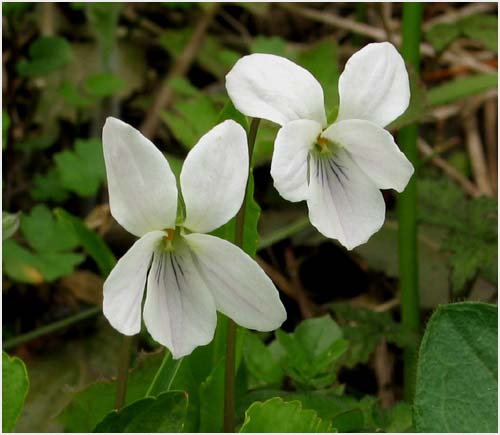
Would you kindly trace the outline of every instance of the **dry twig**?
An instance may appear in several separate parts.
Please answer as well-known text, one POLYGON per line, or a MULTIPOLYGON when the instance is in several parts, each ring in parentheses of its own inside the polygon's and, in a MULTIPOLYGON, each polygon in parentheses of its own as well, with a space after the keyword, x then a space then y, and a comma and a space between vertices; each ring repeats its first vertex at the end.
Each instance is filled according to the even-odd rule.
POLYGON ((300 310, 302 314, 305 319, 309 318, 314 317, 314 310, 309 299, 300 279, 299 272, 299 264, 294 254, 292 246, 287 246, 284 253, 288 274, 290 275, 296 295, 296 299, 299 305, 300 310))
POLYGON ((451 23, 465 17, 482 13, 486 13, 497 9, 497 2, 491 2, 489 3, 474 3, 465 6, 459 9, 454 8, 450 10, 450 11, 428 20, 423 24, 423 28, 424 32, 428 31, 432 27, 437 24, 442 23, 451 23))
POLYGON ((164 81, 157 95, 156 99, 147 114, 140 128, 141 131, 146 137, 153 138, 155 134, 158 124, 161 110, 165 108, 172 102, 173 92, 170 83, 171 79, 175 77, 185 75, 188 71, 198 52, 203 41, 204 36, 209 25, 215 16, 220 6, 214 2, 207 10, 198 23, 189 41, 181 54, 177 59, 173 67, 164 81))
POLYGON ((431 161, 435 166, 440 168, 443 172, 464 189, 467 193, 473 197, 478 197, 481 193, 477 186, 465 177, 452 166, 439 156, 435 155, 434 151, 430 145, 426 143, 425 139, 419 138, 418 143, 418 148, 422 155, 426 157, 431 157, 431 161))
POLYGON ((395 397, 394 392, 390 387, 393 378, 394 368, 394 356, 389 351, 386 339, 382 337, 375 350, 374 357, 374 370, 378 386, 378 395, 382 408, 390 408, 395 402, 395 397))
POLYGON ((268 263, 258 256, 256 260, 261 267, 283 293, 295 301, 298 305, 303 318, 309 318, 313 317, 316 310, 314 304, 308 299, 304 289, 300 285, 300 289, 298 290, 293 279, 289 279, 282 274, 279 270, 268 263))
POLYGON ((488 169, 478 128, 476 112, 467 110, 462 116, 463 124, 465 132, 465 138, 474 177, 480 193, 489 196, 493 196, 493 190, 491 186, 488 169))
MULTIPOLYGON (((327 12, 304 7, 291 3, 280 3, 281 7, 295 14, 342 29, 346 29, 351 31, 378 41, 385 41, 387 38, 385 30, 381 29, 346 18, 340 17, 327 12)), ((459 65, 464 65, 472 70, 482 72, 494 72, 495 68, 477 61, 475 58, 469 55, 458 55, 451 52, 445 52, 441 57, 444 61, 459 65)), ((437 54, 434 48, 428 43, 421 43, 420 48, 422 55, 429 57, 436 57, 437 54)), ((401 34, 393 34, 393 43, 399 47, 401 44, 401 34)))
POLYGON ((493 190, 494 196, 497 196, 498 192, 498 138, 497 134, 498 124, 498 103, 496 98, 492 98, 485 101, 484 108, 484 123, 485 137, 487 152, 487 157, 491 183, 493 190))

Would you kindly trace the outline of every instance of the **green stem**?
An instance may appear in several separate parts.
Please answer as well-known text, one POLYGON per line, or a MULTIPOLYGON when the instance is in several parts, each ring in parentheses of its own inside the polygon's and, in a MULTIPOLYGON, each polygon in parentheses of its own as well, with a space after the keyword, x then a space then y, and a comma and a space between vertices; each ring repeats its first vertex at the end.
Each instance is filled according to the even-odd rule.
MULTIPOLYGON (((235 355, 236 339, 236 324, 230 319, 228 319, 228 325, 226 347, 225 376, 224 414, 224 432, 229 433, 235 431, 235 381, 236 359, 235 355)), ((247 182, 244 201, 236 217, 236 223, 235 244, 243 249, 246 205, 246 198, 249 185, 248 180, 247 182)), ((254 118, 251 123, 248 140, 249 164, 251 169, 251 164, 254 147, 260 119, 254 118)))
POLYGON ((3 343, 3 349, 10 349, 45 335, 49 334, 67 327, 85 319, 90 318, 102 312, 102 306, 93 307, 81 312, 63 319, 44 326, 32 331, 5 341, 3 343))
POLYGON ((123 407, 126 398, 127 382, 129 369, 130 359, 130 353, 131 347, 133 340, 133 336, 123 336, 122 346, 120 350, 118 371, 117 384, 115 404, 115 409, 119 410, 123 407))
POLYGON ((182 362, 182 358, 175 360, 171 357, 171 353, 167 349, 161 364, 152 381, 146 393, 145 397, 154 396, 162 392, 169 391, 182 362))
MULTIPOLYGON (((419 332, 420 323, 418 268, 417 233, 417 192, 416 175, 413 175, 404 192, 399 198, 399 260, 401 299, 401 315, 403 325, 412 331, 419 332)), ((412 66, 417 76, 420 64, 420 50, 421 26, 423 7, 421 3, 403 3, 402 39, 402 53, 406 63, 412 66)), ((398 142, 402 150, 416 169, 418 166, 418 153, 417 149, 418 125, 414 124, 401 129, 398 135, 398 142)), ((414 392, 416 359, 416 347, 407 349, 404 354, 404 383, 406 400, 412 401, 414 392)))

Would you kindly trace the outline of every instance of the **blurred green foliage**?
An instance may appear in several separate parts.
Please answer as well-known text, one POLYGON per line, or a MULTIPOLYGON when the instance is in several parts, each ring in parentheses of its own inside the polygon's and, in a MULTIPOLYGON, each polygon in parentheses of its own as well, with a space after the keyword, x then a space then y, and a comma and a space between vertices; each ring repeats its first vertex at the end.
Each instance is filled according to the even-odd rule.
MULTIPOLYGON (((69 277, 81 269, 107 275, 117 260, 111 248, 122 251, 126 247, 116 243, 121 233, 102 238, 83 219, 105 201, 105 169, 99 136, 106 115, 119 115, 138 128, 155 100, 157 90, 184 51, 205 5, 190 3, 133 4, 82 2, 50 6, 53 20, 48 32, 42 32, 45 5, 34 3, 3 3, 7 79, 2 112, 2 149, 4 153, 4 208, 12 213, 3 213, 3 262, 6 293, 47 292, 51 301, 60 298, 59 278, 69 277)), ((383 339, 396 349, 415 346, 417 339, 396 321, 397 316, 337 301, 336 291, 322 308, 334 314, 299 322, 292 311, 286 328, 268 336, 238 329, 237 354, 237 418, 240 431, 279 431, 400 432, 413 431, 412 405, 401 401, 385 410, 374 396, 357 390, 341 380, 343 374, 371 364, 376 347, 383 339)), ((149 398, 143 398, 164 356, 155 352, 138 357, 130 374, 125 408, 119 413, 113 411, 117 382, 113 378, 118 336, 97 322, 95 336, 85 328, 81 342, 69 336, 63 350, 27 360, 32 385, 18 429, 78 432, 132 430, 222 431, 225 335, 228 320, 220 314, 214 341, 184 359, 172 385, 173 393, 160 388, 149 398), (63 409, 56 423, 51 417, 63 409)), ((338 108, 338 78, 347 55, 369 40, 347 32, 336 38, 331 29, 316 23, 292 39, 279 27, 265 24, 275 6, 268 3, 240 3, 224 6, 226 14, 241 13, 243 31, 221 17, 206 35, 187 75, 169 80, 173 99, 161 112, 161 125, 155 142, 164 152, 178 178, 184 157, 202 135, 223 119, 234 119, 248 129, 248 121, 231 106, 224 88, 224 76, 241 55, 260 52, 285 56, 309 70, 322 84, 329 121, 334 121, 338 108)), ((422 306, 427 311, 452 297, 467 298, 480 277, 497 286, 497 200, 490 198, 469 198, 459 187, 431 170, 426 160, 418 169, 422 306)), ((245 216, 244 249, 254 256, 259 249, 259 227, 266 251, 260 251, 278 268, 283 264, 279 254, 286 242, 298 249, 317 249, 326 240, 312 232, 304 211, 284 204, 260 170, 268 171, 278 126, 261 121, 252 162, 257 170, 247 193, 248 205, 245 216), (275 212, 273 225, 269 225, 269 209, 275 212)), ((459 356, 474 365, 478 355, 492 368, 492 309, 455 313, 443 321, 444 308, 435 313, 421 352, 423 356, 420 392, 435 389, 443 377, 434 357, 439 351, 453 363, 460 348, 459 337, 470 337, 483 347, 468 346, 459 356)), ((459 103, 498 86, 498 73, 466 73, 462 76, 424 82, 409 69, 412 96, 408 110, 389 127, 393 131, 412 122, 429 121, 431 111, 444 105, 459 103)), ((440 55, 466 37, 475 49, 497 53, 498 18, 493 14, 478 14, 432 26, 424 36, 440 55)), ((390 217, 380 232, 351 255, 371 271, 382 271, 385 277, 397 278, 397 231, 390 217)), ((3 412, 4 430, 13 430, 26 395, 27 381, 21 360, 4 355, 4 397, 9 397, 10 409, 3 412), (18 381, 14 396, 9 382, 18 381), (10 375, 12 363, 17 373, 10 375)), ((470 400, 459 406, 450 398, 439 408, 426 393, 418 398, 418 429, 443 430, 434 424, 442 418, 479 414, 476 397, 458 389, 470 400)), ((445 156, 466 178, 470 175, 468 154, 458 147, 445 156)), ((235 219, 213 233, 234 241, 235 219)), ((493 409, 482 421, 468 420, 474 428, 492 429, 493 409)), ((456 122, 448 122, 439 134, 460 135, 456 122)), ((140 344, 155 349, 159 346, 142 330, 140 344)), ((370 5, 359 3, 354 12, 364 20, 370 5)), ((425 124, 420 133, 434 139, 433 124, 425 124)), ((429 59, 430 70, 439 67, 438 57, 429 59)), ((453 378, 462 381, 465 372, 456 370, 453 378)), ((15 326, 7 325, 8 334, 19 334, 15 326)), ((386 194, 389 211, 393 196, 386 194)), ((479 376, 484 368, 470 369, 479 376)), ((493 391, 478 381, 483 391, 493 391)), ((295 30, 301 25, 290 19, 295 30)), ((391 287, 396 298, 397 283, 391 287)))

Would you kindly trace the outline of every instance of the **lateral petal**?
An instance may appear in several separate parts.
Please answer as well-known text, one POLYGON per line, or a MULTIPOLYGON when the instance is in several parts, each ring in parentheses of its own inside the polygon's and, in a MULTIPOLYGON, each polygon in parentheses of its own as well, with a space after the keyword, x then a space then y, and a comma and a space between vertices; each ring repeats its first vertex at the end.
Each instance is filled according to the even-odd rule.
POLYGON ((345 120, 333 124, 324 131, 322 136, 331 141, 338 143, 346 149, 365 174, 369 176, 379 189, 394 189, 402 193, 414 171, 413 166, 406 157, 399 149, 392 136, 388 131, 371 122, 362 120, 345 120))
POLYGON ((216 309, 212 296, 194 265, 190 254, 186 246, 182 247, 178 244, 173 252, 166 251, 162 249, 156 249, 147 284, 147 293, 144 308, 144 321, 148 330, 153 338, 171 351, 173 358, 177 359, 190 353, 197 347, 209 343, 213 338, 217 320, 216 309))
POLYGON ((246 132, 239 124, 230 119, 219 124, 204 135, 189 153, 185 160, 180 177, 181 189, 186 207, 186 217, 184 225, 192 231, 205 233, 213 230, 224 224, 237 213, 244 199, 249 170, 249 162, 246 132))
POLYGON ((192 251, 198 268, 214 298, 218 310, 230 317, 241 326, 260 331, 270 331, 279 328, 286 318, 286 312, 280 300, 278 292, 271 280, 251 257, 239 248, 225 240, 209 235, 195 233, 184 236, 192 251))
POLYGON ((164 235, 163 231, 152 231, 136 241, 123 257, 121 257, 105 281, 103 288, 103 313, 113 327, 123 334, 132 335, 139 333, 141 326, 141 305, 148 271, 155 247, 164 235))
POLYGON ((322 130, 321 125, 314 121, 306 120, 303 119, 290 122, 284 125, 278 132, 274 145, 274 150, 271 165, 271 175, 274 181, 274 185, 282 197, 290 201, 295 202, 307 199, 308 191, 308 164, 309 152, 312 148, 315 141, 322 130))
POLYGON ((131 233, 139 237, 150 231, 174 227, 177 211, 177 190, 175 177, 166 159, 156 147, 135 128, 115 118, 108 117, 104 126, 102 139, 108 184, 110 208, 113 216, 121 226, 131 233))
POLYGON ((324 97, 322 87, 310 72, 291 61, 285 58, 269 54, 251 54, 238 60, 226 77, 226 89, 235 107, 242 113, 248 116, 270 120, 281 125, 297 119, 310 119, 326 127, 326 118, 324 106, 324 97))
POLYGON ((387 42, 369 44, 351 56, 339 78, 339 96, 340 100, 337 121, 349 119, 362 119, 371 121, 380 126, 384 127, 394 120, 407 109, 410 99, 410 91, 408 74, 402 57, 393 45, 387 42))
POLYGON ((336 239, 349 250, 367 241, 382 226, 385 216, 385 203, 381 192, 375 185, 350 158, 344 150, 338 150, 334 158, 319 158, 315 155, 311 160, 310 188, 308 202, 310 222, 326 237, 336 239))

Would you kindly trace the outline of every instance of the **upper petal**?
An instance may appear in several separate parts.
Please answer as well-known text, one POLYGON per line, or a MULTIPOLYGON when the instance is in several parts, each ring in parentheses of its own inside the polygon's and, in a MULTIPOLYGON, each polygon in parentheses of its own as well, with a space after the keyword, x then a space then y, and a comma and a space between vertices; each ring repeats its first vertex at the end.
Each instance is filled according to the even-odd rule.
POLYGON ((274 145, 274 150, 271 165, 271 175, 273 178, 275 187, 283 198, 295 202, 307 199, 308 189, 308 158, 309 152, 322 129, 321 125, 315 121, 305 120, 296 120, 285 124, 278 132, 274 145))
POLYGON ((278 292, 271 280, 251 257, 239 248, 223 239, 208 235, 194 233, 184 237, 191 248, 198 268, 214 298, 218 310, 230 317, 237 323, 242 326, 260 331, 270 331, 279 328, 286 318, 286 312, 279 298, 278 292))
POLYGON ((248 116, 270 120, 281 125, 294 120, 301 119, 313 120, 325 126, 326 120, 323 91, 319 83, 310 72, 285 58, 269 54, 253 54, 240 58, 226 77, 226 85, 227 91, 235 107, 242 113, 248 116))
POLYGON ((400 150, 389 132, 373 123, 362 120, 346 120, 335 123, 325 130, 322 135, 331 141, 341 144, 347 150, 358 165, 372 180, 378 188, 383 189, 393 188, 399 192, 403 191, 414 171, 412 164, 400 150))
POLYGON ((139 237, 150 231, 174 227, 177 209, 177 190, 175 177, 166 159, 156 147, 135 128, 115 118, 108 117, 103 129, 103 143, 104 157, 106 166, 111 214, 127 231, 139 237))
POLYGON ((113 327, 123 334, 132 335, 139 333, 141 326, 141 304, 148 270, 155 247, 164 235, 163 231, 153 231, 145 235, 137 241, 117 263, 106 280, 103 287, 103 313, 113 327))
POLYGON ((213 298, 200 276, 186 247, 182 248, 177 244, 175 251, 170 252, 160 248, 156 251, 148 278, 146 299, 144 307, 144 321, 149 332, 155 340, 168 348, 175 359, 189 354, 197 347, 209 343, 213 337, 217 321, 216 310, 213 298))
POLYGON ((366 242, 382 226, 385 215, 385 204, 381 192, 373 183, 350 158, 344 150, 338 150, 334 158, 319 158, 315 155, 311 159, 311 165, 310 186, 308 202, 310 222, 326 237, 336 239, 349 250, 357 246, 366 242))
POLYGON ((337 121, 349 119, 362 119, 371 121, 382 127, 386 126, 404 112, 408 106, 410 99, 410 91, 408 75, 403 59, 393 45, 387 42, 381 43, 371 43, 352 55, 346 64, 344 70, 339 79, 339 109, 337 121))
POLYGON ((180 177, 181 189, 186 207, 186 213, 185 226, 193 231, 205 233, 213 230, 224 224, 237 213, 243 201, 249 170, 249 162, 246 132, 239 124, 231 120, 227 120, 218 125, 204 135, 189 153, 185 160, 180 177))

